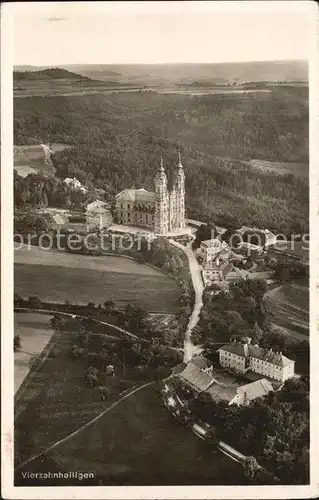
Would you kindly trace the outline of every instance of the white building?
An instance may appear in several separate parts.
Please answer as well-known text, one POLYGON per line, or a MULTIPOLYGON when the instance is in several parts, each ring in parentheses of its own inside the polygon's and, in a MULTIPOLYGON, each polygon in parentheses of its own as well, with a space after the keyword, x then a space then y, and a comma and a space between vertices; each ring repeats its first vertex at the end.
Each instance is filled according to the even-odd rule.
POLYGON ((110 208, 108 204, 99 200, 97 200, 87 205, 86 210, 86 218, 87 230, 91 230, 107 228, 111 226, 113 220, 112 215, 110 208))
POLYGON ((286 357, 280 352, 275 352, 271 349, 267 350, 257 345, 251 345, 251 338, 245 337, 238 341, 233 341, 223 346, 218 350, 219 354, 219 361, 221 366, 225 368, 229 368, 239 373, 244 373, 249 370, 272 379, 282 382, 294 376, 294 369, 295 361, 286 357))
POLYGON ((148 228, 159 234, 164 234, 172 232, 177 232, 185 229, 185 176, 180 154, 175 176, 175 181, 171 192, 168 191, 167 184, 167 178, 163 164, 163 159, 161 159, 160 167, 155 177, 155 191, 153 192, 142 189, 126 189, 116 195, 116 204, 115 215, 117 223, 126 225, 143 226, 148 228))
MULTIPOLYGON (((251 236, 251 239, 256 239, 256 237, 260 240, 258 244, 262 247, 267 247, 267 246, 275 244, 277 239, 276 235, 271 232, 270 230, 266 229, 262 229, 254 227, 253 228, 245 226, 242 226, 241 228, 236 231, 241 237, 247 236, 247 237, 251 236)), ((247 242, 251 243, 249 240, 247 242)))
MULTIPOLYGON (((203 267, 209 268, 214 261, 219 257, 222 251, 225 255, 231 250, 227 243, 216 238, 212 239, 201 241, 200 247, 198 251, 198 255, 202 256, 203 262, 203 267)), ((217 261, 217 265, 219 264, 217 261)))
POLYGON ((71 188, 75 190, 79 190, 84 193, 88 192, 88 189, 84 186, 83 186, 79 180, 74 177, 75 178, 65 178, 63 182, 71 188))
POLYGON ((236 247, 239 251, 243 252, 248 256, 256 254, 259 255, 263 252, 263 248, 261 245, 257 245, 252 243, 241 241, 243 242, 238 243, 237 247, 236 247))

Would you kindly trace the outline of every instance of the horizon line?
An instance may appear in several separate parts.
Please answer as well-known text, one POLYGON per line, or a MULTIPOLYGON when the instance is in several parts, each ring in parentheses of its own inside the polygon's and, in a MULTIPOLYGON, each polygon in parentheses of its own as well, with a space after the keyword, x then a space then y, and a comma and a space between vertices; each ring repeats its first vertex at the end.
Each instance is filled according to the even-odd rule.
POLYGON ((248 63, 287 62, 308 62, 308 58, 306 57, 304 58, 295 58, 273 59, 258 59, 250 60, 234 61, 230 60, 226 61, 208 61, 198 62, 192 61, 154 62, 64 62, 47 64, 23 63, 18 63, 13 65, 13 67, 18 66, 27 66, 38 67, 42 66, 53 67, 58 67, 64 65, 69 65, 67 66, 76 65, 134 65, 143 65, 147 66, 154 65, 198 65, 225 64, 239 64, 248 63))

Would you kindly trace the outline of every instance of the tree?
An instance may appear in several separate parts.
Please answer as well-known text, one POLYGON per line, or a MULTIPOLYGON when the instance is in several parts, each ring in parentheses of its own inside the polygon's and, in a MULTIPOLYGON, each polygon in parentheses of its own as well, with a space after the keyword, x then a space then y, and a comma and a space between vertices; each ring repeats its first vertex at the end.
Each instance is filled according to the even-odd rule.
POLYGON ((216 238, 217 238, 218 234, 216 226, 214 223, 209 223, 207 224, 202 224, 196 232, 195 241, 194 239, 193 245, 193 249, 200 247, 201 242, 205 240, 216 238))
POLYGON ((108 387, 106 386, 99 386, 99 389, 102 400, 105 400, 109 394, 109 392, 110 392, 108 387))
POLYGON ((113 312, 115 305, 115 303, 113 299, 109 299, 105 301, 103 305, 104 305, 104 308, 108 315, 109 313, 109 315, 113 312))
POLYGON ((18 307, 22 305, 23 305, 23 300, 21 296, 15 293, 14 296, 14 305, 18 307))
POLYGON ((86 376, 86 377, 88 381, 90 386, 93 387, 95 385, 97 385, 98 381, 98 377, 95 375, 91 373, 88 373, 86 376))
POLYGON ((56 315, 56 314, 50 319, 50 323, 53 329, 57 330, 61 330, 63 326, 64 322, 64 320, 62 316, 60 315, 56 315))
POLYGON ((254 456, 248 456, 244 461, 244 474, 251 480, 253 480, 254 479, 256 474, 260 467, 257 461, 254 456))
POLYGON ((41 307, 41 300, 36 296, 30 296, 28 301, 31 308, 37 309, 41 307))
POLYGON ((18 352, 22 348, 21 339, 19 335, 17 334, 15 335, 14 336, 14 352, 18 352))

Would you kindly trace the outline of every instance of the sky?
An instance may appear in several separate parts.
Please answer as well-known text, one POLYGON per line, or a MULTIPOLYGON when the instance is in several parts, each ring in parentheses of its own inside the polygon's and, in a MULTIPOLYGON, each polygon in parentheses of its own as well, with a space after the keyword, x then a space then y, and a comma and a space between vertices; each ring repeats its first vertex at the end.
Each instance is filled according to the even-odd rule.
POLYGON ((241 8, 242 2, 224 2, 224 4, 233 4, 233 8, 214 5, 210 10, 193 2, 190 9, 172 1, 173 9, 165 2, 154 2, 151 7, 146 1, 147 8, 143 8, 141 2, 135 10, 134 3, 128 2, 116 9, 113 2, 107 2, 106 8, 93 2, 88 8, 88 3, 76 4, 48 2, 46 8, 21 9, 14 14, 14 65, 111 64, 122 63, 227 62, 269 60, 308 59, 310 37, 309 14, 305 10, 295 9, 290 6, 296 2, 286 2, 291 8, 276 9, 277 2, 260 2, 269 4, 267 8, 258 8, 259 2, 250 2, 250 7, 241 8))

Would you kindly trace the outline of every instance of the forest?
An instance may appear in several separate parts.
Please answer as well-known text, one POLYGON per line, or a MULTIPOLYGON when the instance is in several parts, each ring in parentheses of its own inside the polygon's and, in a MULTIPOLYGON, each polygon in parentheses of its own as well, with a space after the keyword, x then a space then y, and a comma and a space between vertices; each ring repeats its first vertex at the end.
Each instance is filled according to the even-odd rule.
POLYGON ((170 183, 177 161, 177 150, 181 150, 186 177, 186 207, 188 217, 227 226, 247 225, 263 227, 287 233, 308 231, 308 186, 292 174, 281 175, 254 169, 241 160, 257 159, 280 162, 295 162, 308 163, 308 92, 306 88, 291 87, 282 89, 278 87, 271 92, 237 95, 213 95, 199 96, 160 94, 151 91, 73 96, 38 97, 14 99, 14 132, 16 145, 34 144, 34 137, 40 137, 43 142, 60 142, 73 146, 54 155, 53 160, 57 177, 75 176, 83 181, 105 190, 107 199, 126 187, 153 189, 153 180, 162 153, 170 183))

